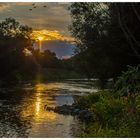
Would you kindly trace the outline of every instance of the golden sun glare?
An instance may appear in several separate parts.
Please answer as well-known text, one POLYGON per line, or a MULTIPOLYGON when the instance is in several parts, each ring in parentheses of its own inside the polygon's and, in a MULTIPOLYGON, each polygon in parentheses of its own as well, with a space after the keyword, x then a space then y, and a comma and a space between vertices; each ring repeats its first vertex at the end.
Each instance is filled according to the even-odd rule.
POLYGON ((43 41, 56 40, 64 41, 73 42, 74 40, 72 37, 61 34, 61 32, 56 30, 47 30, 43 29, 45 30, 34 30, 31 35, 31 38, 36 41, 41 41, 39 42, 43 41))
POLYGON ((42 41, 44 38, 41 36, 39 36, 38 39, 40 41, 42 41))

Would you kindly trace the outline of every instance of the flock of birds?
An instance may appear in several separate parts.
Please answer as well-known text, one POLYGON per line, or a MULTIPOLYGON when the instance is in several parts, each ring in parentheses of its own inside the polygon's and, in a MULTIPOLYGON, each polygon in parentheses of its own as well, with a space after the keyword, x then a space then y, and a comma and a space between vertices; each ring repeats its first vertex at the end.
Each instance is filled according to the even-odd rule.
MULTIPOLYGON (((32 6, 33 7, 28 10, 31 11, 36 8, 37 8, 36 4, 34 3, 33 2, 32 6)), ((44 5, 42 6, 45 8, 48 6, 44 5)))

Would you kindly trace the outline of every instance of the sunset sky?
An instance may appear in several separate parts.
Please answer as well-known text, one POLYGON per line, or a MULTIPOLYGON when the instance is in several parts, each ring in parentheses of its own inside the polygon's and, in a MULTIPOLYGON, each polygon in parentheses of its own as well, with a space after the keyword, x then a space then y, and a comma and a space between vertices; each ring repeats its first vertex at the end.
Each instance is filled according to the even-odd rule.
POLYGON ((33 34, 35 38, 39 35, 43 37, 45 41, 42 42, 42 49, 48 49, 55 52, 58 57, 61 58, 66 58, 72 55, 74 46, 73 43, 73 39, 70 35, 69 30, 68 32, 68 27, 70 24, 71 20, 70 16, 70 12, 68 11, 68 7, 71 3, 43 3, 45 2, 39 3, 26 3, 28 2, 21 3, 17 2, 19 3, 0 3, 0 21, 4 20, 6 18, 10 17, 14 18, 22 24, 25 24, 33 28, 34 31, 33 34))

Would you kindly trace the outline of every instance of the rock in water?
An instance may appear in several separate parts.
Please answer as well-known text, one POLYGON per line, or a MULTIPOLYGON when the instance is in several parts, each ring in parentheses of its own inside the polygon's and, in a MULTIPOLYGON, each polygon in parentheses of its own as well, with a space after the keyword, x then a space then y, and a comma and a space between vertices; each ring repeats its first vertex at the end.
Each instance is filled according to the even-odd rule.
POLYGON ((71 115, 78 116, 79 119, 87 121, 92 120, 93 120, 94 116, 94 113, 90 111, 87 109, 80 109, 78 108, 74 105, 63 105, 61 106, 56 106, 55 108, 49 107, 46 106, 46 110, 51 111, 53 111, 57 113, 67 115, 71 115))

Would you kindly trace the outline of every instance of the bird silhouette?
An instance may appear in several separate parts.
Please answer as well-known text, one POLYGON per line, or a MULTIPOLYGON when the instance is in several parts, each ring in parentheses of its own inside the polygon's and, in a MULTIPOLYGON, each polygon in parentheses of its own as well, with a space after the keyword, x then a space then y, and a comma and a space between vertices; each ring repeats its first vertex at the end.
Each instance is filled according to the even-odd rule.
MULTIPOLYGON (((31 11, 36 8, 39 7, 35 5, 37 4, 33 3, 31 8, 28 10, 31 11)), ((44 5, 42 6, 45 8, 48 6, 44 5)))

